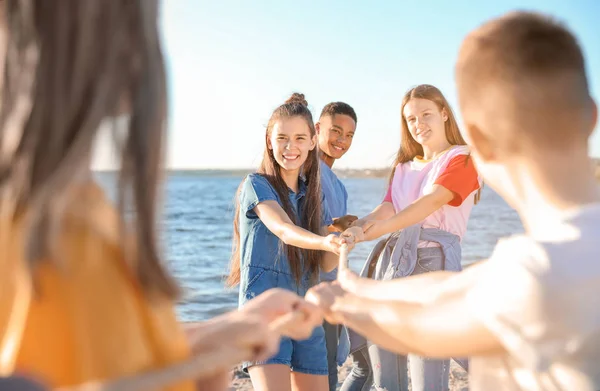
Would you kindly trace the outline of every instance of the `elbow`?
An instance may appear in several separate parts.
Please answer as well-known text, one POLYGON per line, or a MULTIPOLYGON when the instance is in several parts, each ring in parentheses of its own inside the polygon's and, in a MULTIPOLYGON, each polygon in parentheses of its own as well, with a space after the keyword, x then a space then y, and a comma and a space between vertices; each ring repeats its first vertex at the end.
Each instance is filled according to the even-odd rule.
POLYGON ((283 224, 277 228, 276 232, 272 232, 286 245, 291 245, 292 237, 293 236, 290 231, 290 230, 287 225, 288 224, 283 224))
POLYGON ((323 272, 328 273, 332 271, 338 266, 337 258, 334 253, 323 252, 322 255, 321 263, 320 267, 323 272))
POLYGON ((289 235, 287 235, 284 231, 275 235, 279 237, 279 238, 285 245, 289 245, 289 235))
POLYGON ((334 264, 330 262, 324 262, 321 267, 321 270, 326 273, 328 273, 332 271, 336 268, 336 264, 334 264))

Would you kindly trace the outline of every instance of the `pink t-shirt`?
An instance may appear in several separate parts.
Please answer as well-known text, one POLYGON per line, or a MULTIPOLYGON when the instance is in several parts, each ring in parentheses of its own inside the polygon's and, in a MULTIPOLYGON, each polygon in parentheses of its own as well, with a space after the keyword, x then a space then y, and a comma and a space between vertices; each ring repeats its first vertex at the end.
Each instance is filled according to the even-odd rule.
MULTIPOLYGON (((437 228, 454 234, 462 238, 466 230, 471 210, 474 204, 474 194, 480 187, 480 181, 472 160, 467 146, 454 146, 432 160, 424 160, 417 157, 411 161, 399 164, 396 168, 392 182, 385 197, 383 202, 392 202, 396 213, 407 207, 421 197, 432 192, 432 188, 435 184, 443 186, 454 193, 454 199, 427 217, 421 225, 425 228, 437 228)), ((433 246, 434 244, 420 243, 419 247, 433 246)))

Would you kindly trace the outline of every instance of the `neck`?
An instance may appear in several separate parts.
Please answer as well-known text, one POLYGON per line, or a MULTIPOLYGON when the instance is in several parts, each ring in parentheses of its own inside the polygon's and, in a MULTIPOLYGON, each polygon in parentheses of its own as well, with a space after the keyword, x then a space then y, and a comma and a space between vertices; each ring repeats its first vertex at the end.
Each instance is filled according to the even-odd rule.
POLYGON ((328 155, 322 151, 320 153, 320 159, 331 169, 336 159, 328 155))
POLYGON ((298 182, 299 176, 299 170, 290 171, 282 169, 280 169, 280 172, 281 176, 286 184, 293 192, 297 193, 299 188, 298 182))
POLYGON ((423 159, 428 160, 433 159, 448 149, 452 145, 445 139, 441 140, 443 141, 429 143, 426 145, 422 145, 424 154, 423 159))
POLYGON ((565 210, 576 208, 593 203, 600 202, 600 188, 595 178, 592 162, 588 157, 587 147, 579 150, 571 150, 560 153, 533 153, 511 165, 510 170, 513 177, 516 197, 515 208, 518 212, 529 235, 538 240, 548 240, 564 238, 565 234, 565 228, 562 222, 565 210))

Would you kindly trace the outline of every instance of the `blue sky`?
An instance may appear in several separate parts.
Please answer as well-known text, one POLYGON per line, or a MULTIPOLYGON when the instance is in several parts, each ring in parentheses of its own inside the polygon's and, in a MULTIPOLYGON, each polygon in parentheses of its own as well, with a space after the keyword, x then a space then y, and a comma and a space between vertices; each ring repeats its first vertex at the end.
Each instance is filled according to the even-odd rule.
MULTIPOLYGON (((335 166, 356 168, 389 166, 399 144, 399 106, 403 93, 412 86, 422 83, 434 84, 441 89, 457 111, 453 76, 453 67, 461 40, 469 31, 488 19, 516 9, 541 11, 552 14, 566 23, 577 36, 584 50, 592 92, 596 100, 600 102, 600 0, 565 1, 549 0, 494 1, 484 4, 480 1, 307 1, 301 2, 276 0, 239 1, 163 0, 161 25, 168 65, 170 113, 168 163, 169 168, 237 168, 254 167, 259 164, 264 143, 264 128, 272 111, 295 90, 304 93, 316 118, 326 103, 336 100, 345 101, 354 107, 358 116, 358 127, 352 148, 335 166)), ((592 143, 592 155, 600 157, 600 132, 597 127, 592 143)), ((104 147, 96 160, 96 167, 111 165, 104 147)))

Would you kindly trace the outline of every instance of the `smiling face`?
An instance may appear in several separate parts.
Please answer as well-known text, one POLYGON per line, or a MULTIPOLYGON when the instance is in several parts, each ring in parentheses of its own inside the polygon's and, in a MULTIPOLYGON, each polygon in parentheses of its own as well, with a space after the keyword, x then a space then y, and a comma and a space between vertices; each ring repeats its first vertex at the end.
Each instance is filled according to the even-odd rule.
POLYGON ((446 139, 445 123, 448 119, 447 113, 439 108, 436 103, 430 100, 418 98, 412 98, 406 104, 403 109, 403 116, 408 128, 409 132, 413 139, 423 146, 439 144, 446 139))
POLYGON ((290 118, 280 119, 275 123, 267 140, 268 148, 272 150, 275 160, 283 170, 290 172, 299 171, 306 160, 310 151, 314 149, 316 145, 316 137, 310 135, 310 128, 305 119, 299 116, 295 116, 290 118))
POLYGON ((348 151, 352 143, 356 127, 356 122, 350 116, 342 114, 337 114, 333 115, 326 115, 322 116, 316 126, 318 137, 319 149, 328 156, 334 159, 339 159, 348 151))

